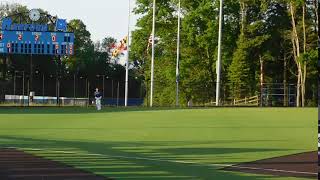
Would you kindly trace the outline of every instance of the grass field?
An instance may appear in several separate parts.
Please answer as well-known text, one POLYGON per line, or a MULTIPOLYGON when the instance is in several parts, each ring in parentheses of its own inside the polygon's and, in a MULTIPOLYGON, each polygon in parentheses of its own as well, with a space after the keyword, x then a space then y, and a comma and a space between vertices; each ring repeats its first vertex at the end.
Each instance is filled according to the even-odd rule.
POLYGON ((286 180, 299 178, 278 177, 230 172, 219 170, 226 165, 309 151, 316 151, 317 128, 317 108, 311 108, 302 109, 272 108, 261 109, 255 108, 240 108, 194 109, 168 110, 162 109, 158 110, 136 109, 106 109, 102 112, 97 112, 93 109, 67 108, 9 109, 0 109, 0 147, 16 147, 50 159, 56 160, 102 175, 119 179, 144 179, 165 180, 188 179, 211 179, 224 180, 228 179, 253 180, 267 179, 286 180))

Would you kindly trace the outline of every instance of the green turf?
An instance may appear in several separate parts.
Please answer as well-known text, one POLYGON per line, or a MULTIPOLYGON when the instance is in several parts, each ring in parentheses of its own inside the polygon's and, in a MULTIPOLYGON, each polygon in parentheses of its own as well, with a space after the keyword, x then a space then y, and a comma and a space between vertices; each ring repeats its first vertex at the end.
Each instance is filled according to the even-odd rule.
POLYGON ((106 109, 102 112, 97 113, 94 109, 68 108, 10 109, 0 109, 0 147, 18 147, 41 156, 59 161, 109 177, 114 177, 118 179, 144 179, 165 180, 188 179, 214 179, 223 180, 230 179, 251 180, 269 179, 286 180, 299 178, 278 177, 221 171, 219 165, 234 164, 284 155, 316 150, 317 128, 317 108, 311 108, 302 109, 272 108, 261 109, 255 108, 242 108, 194 109, 170 110, 162 109, 158 110, 136 109, 106 109))

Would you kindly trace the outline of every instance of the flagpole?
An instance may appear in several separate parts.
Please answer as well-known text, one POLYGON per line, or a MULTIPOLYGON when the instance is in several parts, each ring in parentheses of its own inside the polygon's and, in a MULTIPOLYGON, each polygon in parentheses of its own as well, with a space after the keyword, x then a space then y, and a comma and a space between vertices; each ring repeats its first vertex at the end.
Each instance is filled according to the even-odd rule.
POLYGON ((131 0, 129 0, 129 5, 128 24, 128 28, 127 43, 126 41, 127 45, 127 54, 126 65, 126 69, 125 86, 125 107, 129 106, 128 105, 128 84, 129 68, 129 60, 130 44, 130 26, 131 10, 131 0))
POLYGON ((181 11, 181 4, 180 0, 179 0, 178 9, 178 23, 177 40, 177 54, 176 71, 176 106, 179 107, 179 87, 180 75, 179 68, 180 52, 180 27, 181 11))
POLYGON ((221 47, 222 31, 223 13, 223 0, 220 0, 220 5, 219 22, 219 29, 218 46, 218 60, 216 66, 217 64, 216 71, 217 69, 217 74, 216 91, 216 106, 220 106, 220 89, 221 69, 221 47))
POLYGON ((153 107, 153 99, 154 83, 154 66, 155 50, 155 16, 156 4, 156 0, 153 0, 153 15, 152 32, 152 51, 151 68, 151 80, 150 97, 150 107, 153 107))

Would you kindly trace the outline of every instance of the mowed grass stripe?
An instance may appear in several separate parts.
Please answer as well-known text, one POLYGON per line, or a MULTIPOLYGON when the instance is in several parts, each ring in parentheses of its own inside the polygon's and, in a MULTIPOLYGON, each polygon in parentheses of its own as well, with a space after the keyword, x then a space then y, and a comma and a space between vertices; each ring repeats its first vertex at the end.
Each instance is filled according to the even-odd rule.
MULTIPOLYGON (((69 108, 49 108, 47 109, 0 109, 0 146, 5 147, 13 146, 23 148, 53 149, 57 151, 79 151, 79 159, 74 159, 75 165, 81 167, 81 157, 84 168, 98 174, 109 175, 121 174, 121 179, 131 179, 135 175, 141 179, 150 179, 156 175, 160 179, 175 179, 172 177, 185 177, 185 179, 269 179, 273 177, 220 171, 217 167, 201 166, 201 164, 234 164, 302 152, 316 150, 316 142, 311 140, 317 138, 317 108, 298 109, 280 108, 239 108, 197 109, 191 110, 187 109, 177 110, 157 109, 149 111, 145 109, 106 109, 102 112, 97 112, 93 109, 69 108), (100 154, 110 158, 99 160, 87 158, 86 154, 100 154), (160 162, 154 163, 146 159, 168 159, 172 162, 160 162), (111 157, 138 157, 135 159, 111 158, 111 157), (143 175, 135 172, 136 168, 140 172, 150 172, 143 175), (183 164, 178 161, 192 162, 196 164, 183 164), (159 171, 166 172, 166 175, 155 173, 159 171), (124 163, 122 168, 120 163, 124 163)), ((55 156, 60 161, 65 161, 69 164, 73 165, 73 158, 62 158, 66 155, 35 152, 54 160, 55 156)), ((289 179, 287 178, 275 178, 279 179, 289 179)))

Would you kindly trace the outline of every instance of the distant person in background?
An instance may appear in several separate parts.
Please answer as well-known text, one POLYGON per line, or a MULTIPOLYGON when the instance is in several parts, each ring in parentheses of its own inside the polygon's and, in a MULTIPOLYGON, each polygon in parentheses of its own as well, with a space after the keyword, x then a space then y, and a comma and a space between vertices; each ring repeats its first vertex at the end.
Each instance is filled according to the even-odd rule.
POLYGON ((100 111, 101 109, 101 104, 102 94, 100 93, 98 88, 96 88, 96 90, 94 94, 96 106, 97 110, 100 111))

